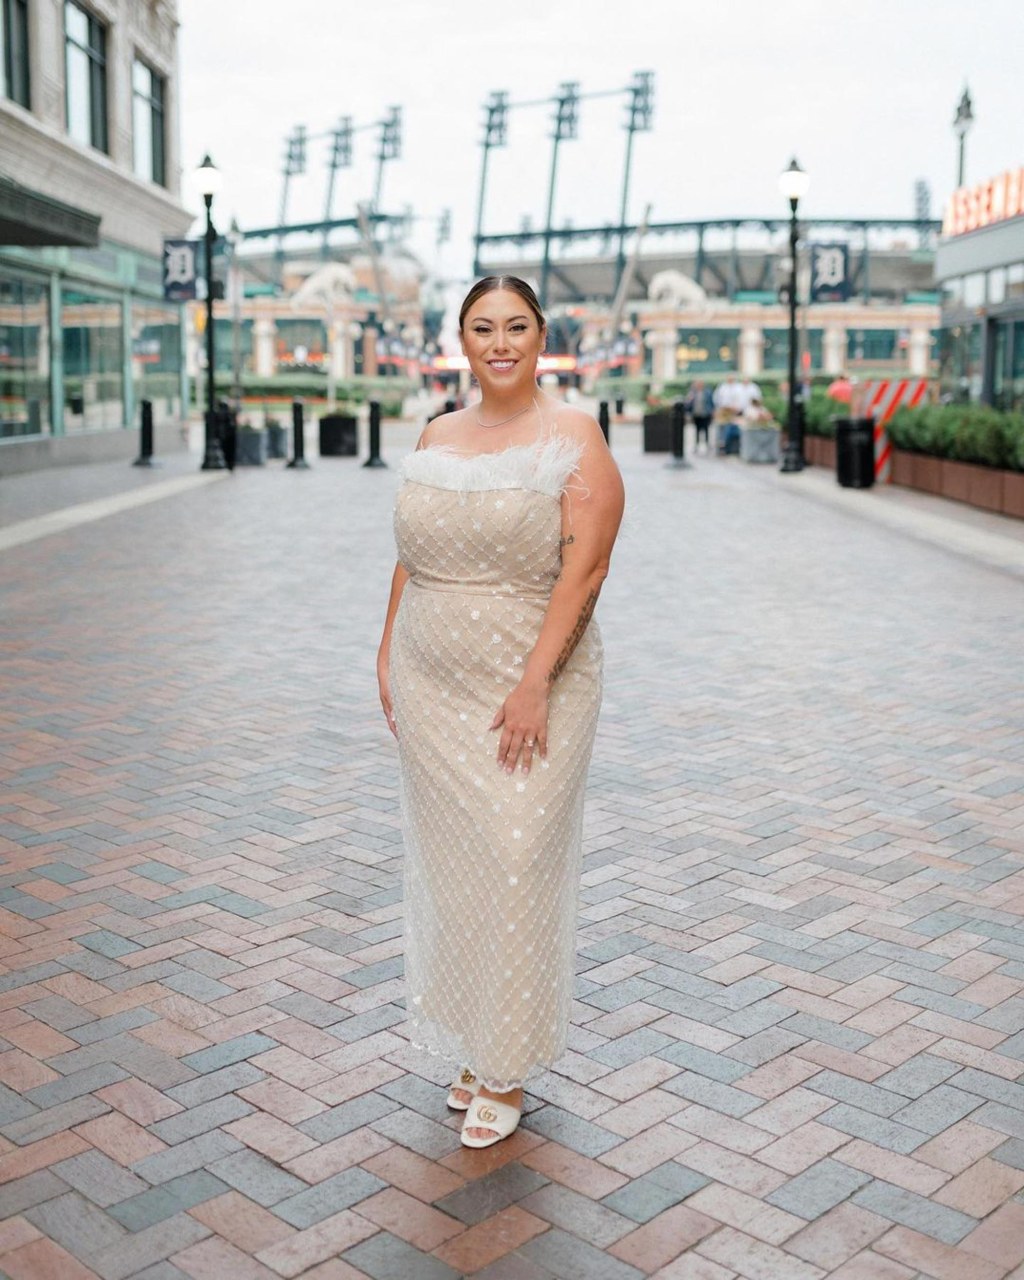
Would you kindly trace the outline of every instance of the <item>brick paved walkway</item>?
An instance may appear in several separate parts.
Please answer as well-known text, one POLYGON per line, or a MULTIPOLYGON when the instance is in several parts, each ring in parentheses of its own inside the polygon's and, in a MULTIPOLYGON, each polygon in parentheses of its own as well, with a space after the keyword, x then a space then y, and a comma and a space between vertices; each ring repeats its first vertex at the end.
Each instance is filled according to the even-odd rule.
POLYGON ((432 1064, 409 1050, 403 1035, 394 750, 378 712, 371 674, 391 555, 389 516, 395 476, 328 459, 307 474, 252 470, 12 548, 0 567, 0 773, 0 1276, 16 1280, 244 1280, 309 1279, 660 1280, 994 1280, 1024 1277, 1024 857, 1024 715, 1020 577, 821 502, 802 481, 713 459, 682 475, 640 455, 621 431, 631 508, 600 612, 608 653, 608 689, 592 774, 573 1042, 559 1070, 538 1080, 519 1134, 491 1152, 463 1151, 432 1064))

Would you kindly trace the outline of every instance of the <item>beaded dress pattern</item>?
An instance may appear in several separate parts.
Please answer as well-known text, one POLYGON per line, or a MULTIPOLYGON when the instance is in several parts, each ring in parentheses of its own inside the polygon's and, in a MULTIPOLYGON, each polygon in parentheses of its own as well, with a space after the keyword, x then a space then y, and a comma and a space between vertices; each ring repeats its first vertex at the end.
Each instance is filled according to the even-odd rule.
POLYGON ((567 1043, 581 859, 583 796, 601 697, 602 651, 598 628, 593 619, 550 693, 547 760, 536 754, 530 774, 507 774, 495 763, 499 735, 489 727, 504 699, 518 683, 538 635, 560 566, 561 502, 581 456, 579 443, 549 433, 534 443, 485 454, 465 455, 440 445, 408 455, 394 512, 399 560, 411 576, 402 594, 392 638, 390 673, 399 748, 405 849, 404 880, 407 1003, 412 1043, 471 1070, 490 1088, 506 1092, 561 1057, 567 1043))

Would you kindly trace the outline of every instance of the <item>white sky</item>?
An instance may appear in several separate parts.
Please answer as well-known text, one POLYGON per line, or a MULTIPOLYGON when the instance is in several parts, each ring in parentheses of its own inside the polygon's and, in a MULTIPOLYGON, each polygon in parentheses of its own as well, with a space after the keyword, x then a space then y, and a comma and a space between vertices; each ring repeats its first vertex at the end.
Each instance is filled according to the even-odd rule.
MULTIPOLYGON (((468 273, 480 167, 483 103, 493 90, 509 90, 513 101, 548 97, 563 80, 579 80, 582 93, 626 87, 637 70, 655 71, 654 131, 636 137, 630 215, 635 220, 650 201, 653 220, 786 215, 776 178, 794 153, 813 180, 800 212, 810 216, 912 216, 915 178, 931 184, 933 217, 939 217, 956 175, 956 142, 950 125, 965 81, 970 85, 976 120, 967 142, 967 181, 980 180, 1024 161, 1020 108, 1020 53, 1024 45, 1024 3, 1020 0, 677 0, 294 0, 179 0, 182 159, 185 178, 207 150, 225 176, 215 215, 223 227, 233 213, 243 228, 277 223, 285 136, 300 122, 317 135, 348 114, 358 126, 381 118, 392 103, 404 107, 403 156, 385 167, 382 208, 399 213, 408 203, 423 220, 411 242, 430 267, 446 275, 468 273), (444 206, 453 210, 453 242, 438 256, 433 222, 444 206)), ((561 146, 555 224, 591 225, 617 220, 625 140, 623 96, 581 103, 579 139, 561 146)), ((542 224, 550 159, 550 107, 512 111, 509 148, 493 152, 484 231, 517 230, 525 214, 542 224)), ((338 173, 334 216, 347 216, 373 189, 375 134, 356 134, 354 168, 338 173)), ((310 142, 307 175, 292 180, 289 221, 323 216, 327 143, 310 142)), ((200 208, 185 182, 185 203, 200 208)))

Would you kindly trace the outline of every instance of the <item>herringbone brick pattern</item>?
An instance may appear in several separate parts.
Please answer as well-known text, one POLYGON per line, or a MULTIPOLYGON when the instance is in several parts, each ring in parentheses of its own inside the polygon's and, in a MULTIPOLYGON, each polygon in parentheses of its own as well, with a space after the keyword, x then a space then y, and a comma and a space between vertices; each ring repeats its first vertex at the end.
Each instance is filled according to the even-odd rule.
POLYGON ((0 568, 3 671, 0 771, 0 1276, 15 1280, 439 1280, 468 1275, 484 1280, 997 1280, 1024 1277, 1024 849, 1024 703, 1020 670, 1020 581, 791 494, 798 482, 716 459, 673 473, 623 441, 629 517, 600 610, 608 655, 607 693, 591 781, 572 1050, 534 1086, 520 1132, 490 1152, 463 1150, 435 1064, 410 1051, 403 1033, 399 832, 394 751, 377 706, 372 666, 390 571, 393 476, 326 459, 308 474, 254 471, 14 549, 0 568))

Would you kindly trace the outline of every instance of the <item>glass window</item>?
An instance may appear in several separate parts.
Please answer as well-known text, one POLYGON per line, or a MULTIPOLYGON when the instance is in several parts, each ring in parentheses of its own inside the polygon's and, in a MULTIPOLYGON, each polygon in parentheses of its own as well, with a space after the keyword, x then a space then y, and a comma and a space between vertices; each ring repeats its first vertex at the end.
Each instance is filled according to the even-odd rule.
POLYGON ((50 361, 50 332, 47 284, 0 273, 0 437, 46 434, 49 430, 50 414, 49 385, 50 361))
POLYGON ((133 65, 133 140, 134 172, 138 177, 166 186, 164 135, 164 111, 165 81, 145 63, 136 59, 133 65))
MULTIPOLYGON (((287 318, 276 321, 276 358, 278 368, 326 371, 326 325, 317 319, 287 318)), ((226 353, 230 365, 230 346, 226 346, 226 352, 218 354, 218 367, 222 367, 221 362, 226 353)))
POLYGON ((118 428, 124 425, 122 335, 122 309, 119 301, 71 289, 64 289, 62 299, 65 402, 65 432, 118 428))
MULTIPOLYGON (((240 318, 237 327, 232 319, 215 319, 215 358, 218 375, 225 372, 233 372, 235 360, 235 344, 237 339, 240 372, 244 373, 253 371, 253 320, 240 318)), ((218 384, 222 380, 218 376, 218 384)))
POLYGON ((108 147, 106 92, 106 27, 72 0, 65 0, 66 100, 66 119, 68 132, 74 140, 106 152, 108 147))
POLYGON ((987 297, 990 304, 1002 303, 1006 296, 1006 268, 1000 268, 989 272, 987 290, 987 297))
POLYGON ((3 80, 3 95, 26 108, 30 108, 27 0, 3 0, 0 28, 0 70, 3 80))
POLYGON ((739 346, 739 329, 679 329, 676 355, 677 367, 681 375, 711 372, 733 372, 738 370, 739 346))
POLYGON ((1024 409, 1024 321, 1015 321, 1012 325, 1012 332, 1009 339, 1010 348, 1007 361, 1007 378, 1004 390, 1004 404, 1007 409, 1020 412, 1024 409))
MULTIPOLYGON (((763 356, 763 367, 765 371, 773 371, 788 372, 789 329, 766 329, 762 332, 764 337, 763 356)), ((801 328, 798 332, 798 357, 802 362, 806 353, 810 354, 810 370, 820 370, 822 366, 823 338, 823 331, 819 329, 805 330, 801 328)), ((805 361, 800 368, 807 367, 805 361)))
POLYGON ((981 324, 953 326, 942 331, 940 346, 940 389, 943 400, 960 403, 979 399, 982 385, 981 343, 982 339, 981 324))
POLYGON ((851 366, 893 361, 900 358, 899 342, 901 334, 896 329, 850 329, 847 334, 847 357, 851 366))
POLYGON ((181 365, 181 317, 178 308, 136 299, 132 308, 132 373, 135 405, 139 407, 144 399, 151 401, 155 423, 181 419, 180 377, 181 365))
POLYGON ((983 306, 985 302, 985 272, 976 272, 964 277, 963 284, 964 288, 963 297, 964 306, 975 307, 983 306))
POLYGON ((955 309, 963 304, 963 282, 961 278, 952 278, 942 282, 942 306, 955 309))
POLYGON ((1019 297, 1024 295, 1024 263, 1010 265, 1007 269, 1007 297, 1019 297))

